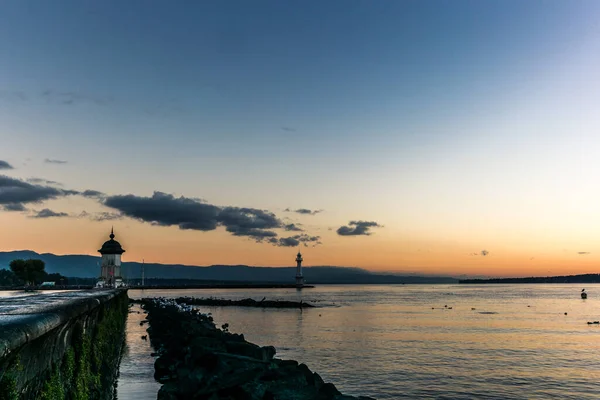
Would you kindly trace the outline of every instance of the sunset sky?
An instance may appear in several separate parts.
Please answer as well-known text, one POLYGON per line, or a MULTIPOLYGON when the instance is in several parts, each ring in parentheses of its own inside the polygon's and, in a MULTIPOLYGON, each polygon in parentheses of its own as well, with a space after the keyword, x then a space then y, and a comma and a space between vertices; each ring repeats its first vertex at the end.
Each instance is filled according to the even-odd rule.
POLYGON ((6 0, 0 9, 0 251, 28 249, 59 254, 95 254, 113 227, 125 250, 124 261, 195 264, 291 265, 300 248, 308 265, 359 266, 370 270, 452 275, 519 276, 600 272, 600 1, 403 1, 399 0, 257 1, 156 1, 6 0))

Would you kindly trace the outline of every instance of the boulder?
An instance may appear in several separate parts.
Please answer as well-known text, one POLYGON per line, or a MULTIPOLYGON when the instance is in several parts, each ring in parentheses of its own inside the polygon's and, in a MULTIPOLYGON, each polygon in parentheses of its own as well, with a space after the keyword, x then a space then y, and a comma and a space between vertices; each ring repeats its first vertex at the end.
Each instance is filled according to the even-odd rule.
POLYGON ((226 348, 227 352, 240 355, 257 359, 262 360, 266 359, 265 355, 264 350, 260 347, 254 344, 247 342, 226 342, 226 348))
POLYGON ((333 399, 337 396, 342 395, 332 383, 326 383, 321 386, 321 387, 318 392, 319 394, 319 399, 328 400, 333 399))
POLYGON ((264 346, 263 348, 262 346, 263 354, 263 360, 265 361, 269 361, 273 359, 276 354, 276 350, 274 346, 264 346))

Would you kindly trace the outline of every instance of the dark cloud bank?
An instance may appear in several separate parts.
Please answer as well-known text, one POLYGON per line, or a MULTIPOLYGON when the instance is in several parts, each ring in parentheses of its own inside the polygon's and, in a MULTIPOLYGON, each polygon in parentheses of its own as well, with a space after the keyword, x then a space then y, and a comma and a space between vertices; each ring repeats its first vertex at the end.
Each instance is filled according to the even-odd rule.
POLYGON ((126 195, 109 196, 104 200, 103 205, 119 211, 123 215, 156 225, 165 226, 177 226, 183 230, 190 230, 211 231, 222 225, 229 232, 235 236, 244 236, 259 242, 265 241, 276 246, 297 246, 301 244, 319 244, 319 236, 297 235, 280 239, 274 229, 296 230, 298 228, 293 224, 285 225, 274 213, 260 209, 240 207, 222 207, 206 203, 200 200, 183 197, 176 197, 170 194, 156 192, 150 197, 143 197, 130 194, 126 195))
POLYGON ((342 226, 339 228, 337 230, 338 235, 345 236, 371 235, 373 233, 369 230, 372 228, 381 227, 383 226, 373 221, 350 221, 347 226, 342 226))
POLYGON ((56 182, 48 181, 38 178, 31 178, 28 182, 13 178, 4 175, 0 175, 0 206, 5 211, 27 211, 26 205, 31 204, 37 204, 46 201, 73 195, 77 195, 94 198, 101 199, 104 195, 100 192, 93 190, 87 190, 82 192, 73 190, 68 190, 46 185, 49 184, 57 184, 56 182))
MULTIPOLYGON (((157 191, 150 197, 137 196, 132 194, 108 196, 96 190, 74 191, 28 182, 0 175, 0 206, 4 211, 28 212, 26 205, 39 203, 68 196, 75 195, 92 198, 117 212, 83 213, 78 216, 98 221, 104 221, 129 217, 158 226, 176 226, 183 230, 212 231, 221 226, 234 236, 246 237, 258 242, 264 242, 277 246, 289 247, 302 245, 306 246, 321 244, 319 236, 312 236, 305 234, 298 234, 287 237, 279 237, 275 229, 297 232, 303 231, 296 223, 285 224, 272 212, 255 208, 239 207, 223 207, 210 204, 202 200, 175 196, 157 191)), ((34 218, 67 217, 67 213, 54 212, 48 208, 35 213, 34 218)), ((50 182, 35 178, 33 182, 50 182)))

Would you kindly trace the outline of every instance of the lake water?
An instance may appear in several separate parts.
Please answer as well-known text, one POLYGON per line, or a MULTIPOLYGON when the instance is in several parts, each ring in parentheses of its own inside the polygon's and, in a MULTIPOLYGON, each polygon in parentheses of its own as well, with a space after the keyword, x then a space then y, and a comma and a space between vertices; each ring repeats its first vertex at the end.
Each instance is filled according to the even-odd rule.
MULTIPOLYGON (((298 292, 293 289, 128 291, 131 298, 189 296, 202 297, 304 300, 321 306, 315 309, 288 310, 223 307, 198 307, 204 312, 211 312, 218 324, 229 323, 230 331, 244 334, 247 340, 263 345, 274 345, 278 351, 277 357, 297 360, 305 363, 325 379, 334 383, 343 393, 368 395, 380 399, 417 398, 462 399, 474 398, 521 399, 596 399, 600 397, 600 325, 588 325, 587 321, 600 321, 600 285, 414 285, 364 286, 323 285, 298 292), (589 294, 588 300, 582 300, 579 294, 583 286, 589 294)), ((126 348, 121 364, 117 392, 118 400, 155 399, 159 386, 153 379, 153 359, 149 343, 141 339, 147 326, 138 324, 145 317, 135 305, 128 318, 126 348)))
MULTIPOLYGON (((218 324, 229 323, 229 331, 244 334, 247 340, 262 345, 274 345, 278 350, 277 357, 302 361, 346 394, 367 395, 380 399, 415 398, 463 399, 474 398, 520 399, 524 398, 597 399, 600 395, 600 326, 586 324, 600 319, 600 285, 399 285, 379 286, 323 285, 298 292, 294 289, 208 290, 129 290, 130 298, 192 296, 201 297, 303 300, 321 306, 315 309, 289 310, 225 307, 198 307, 204 312, 211 312, 218 324), (588 300, 582 300, 579 293, 584 286, 589 294, 588 300)), ((120 391, 128 382, 122 370, 118 399, 155 398, 157 387, 151 376, 137 377, 136 396, 120 391)), ((139 346, 142 329, 135 319, 138 328, 126 341, 132 348, 139 346)), ((145 349, 140 354, 147 366, 149 349, 144 342, 145 349)), ((135 356, 129 362, 137 363, 135 356)))

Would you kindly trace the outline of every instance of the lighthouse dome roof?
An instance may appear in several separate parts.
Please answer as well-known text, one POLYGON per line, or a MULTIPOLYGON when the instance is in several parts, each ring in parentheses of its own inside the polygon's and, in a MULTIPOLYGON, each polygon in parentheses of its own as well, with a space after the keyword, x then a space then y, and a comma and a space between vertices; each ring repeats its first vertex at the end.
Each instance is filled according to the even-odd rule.
POLYGON ((113 231, 111 229, 110 240, 106 241, 98 251, 99 252, 104 255, 105 254, 121 254, 125 252, 120 243, 114 239, 115 236, 113 231))

